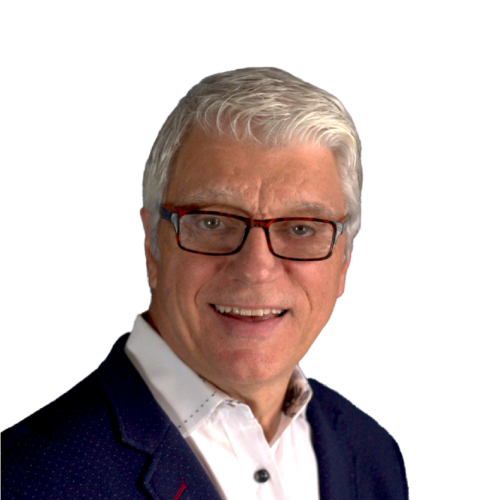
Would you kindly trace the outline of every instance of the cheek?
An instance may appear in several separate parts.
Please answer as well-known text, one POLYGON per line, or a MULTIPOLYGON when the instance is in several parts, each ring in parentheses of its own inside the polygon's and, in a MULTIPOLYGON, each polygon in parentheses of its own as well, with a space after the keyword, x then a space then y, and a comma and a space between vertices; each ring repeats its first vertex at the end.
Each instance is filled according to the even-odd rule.
POLYGON ((214 281, 218 273, 217 259, 199 255, 193 254, 179 250, 169 260, 163 275, 164 287, 168 296, 177 303, 177 307, 182 310, 191 310, 204 305, 202 296, 204 292, 214 281))
POLYGON ((338 270, 339 266, 337 262, 333 261, 332 262, 324 261, 323 263, 318 262, 301 269, 300 274, 299 282, 308 302, 310 314, 313 315, 313 322, 324 323, 328 320, 333 310, 336 300, 340 274, 338 270))

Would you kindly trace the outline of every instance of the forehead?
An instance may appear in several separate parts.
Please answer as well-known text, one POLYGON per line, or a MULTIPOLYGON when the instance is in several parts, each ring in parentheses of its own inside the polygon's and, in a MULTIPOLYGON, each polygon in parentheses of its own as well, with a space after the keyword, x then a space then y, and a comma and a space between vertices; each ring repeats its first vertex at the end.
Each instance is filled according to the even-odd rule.
POLYGON ((266 217, 277 217, 291 215, 309 215, 329 217, 343 217, 344 205, 336 157, 331 151, 322 146, 307 144, 291 144, 285 147, 265 148, 251 142, 240 142, 231 138, 205 134, 200 128, 195 128, 187 137, 179 151, 174 171, 167 189, 167 203, 175 205, 196 205, 200 207, 214 207, 235 209, 253 216, 266 217))

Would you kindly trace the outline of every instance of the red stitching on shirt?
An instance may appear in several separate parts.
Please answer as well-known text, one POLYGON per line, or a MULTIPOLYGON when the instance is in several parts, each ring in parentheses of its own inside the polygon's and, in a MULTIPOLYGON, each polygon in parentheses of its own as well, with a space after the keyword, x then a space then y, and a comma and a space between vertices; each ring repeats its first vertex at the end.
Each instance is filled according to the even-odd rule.
POLYGON ((179 489, 173 499, 174 500, 179 500, 182 494, 187 488, 186 483, 185 485, 184 480, 182 477, 181 481, 181 485, 179 489))

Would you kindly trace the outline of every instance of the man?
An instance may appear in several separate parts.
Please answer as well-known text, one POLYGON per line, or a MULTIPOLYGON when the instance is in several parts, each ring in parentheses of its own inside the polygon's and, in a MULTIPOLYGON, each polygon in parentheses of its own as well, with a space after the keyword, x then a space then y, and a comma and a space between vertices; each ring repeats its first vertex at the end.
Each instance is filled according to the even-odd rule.
POLYGON ((144 207, 141 212, 146 235, 145 250, 152 298, 149 312, 137 317, 132 333, 120 339, 99 369, 58 400, 4 433, 3 498, 53 498, 258 499, 406 499, 407 489, 403 461, 396 442, 381 427, 338 394, 303 375, 297 365, 329 319, 337 299, 343 292, 354 238, 360 227, 361 162, 359 141, 352 119, 339 101, 331 95, 278 69, 251 68, 210 76, 188 92, 164 124, 153 147, 144 175, 144 207))

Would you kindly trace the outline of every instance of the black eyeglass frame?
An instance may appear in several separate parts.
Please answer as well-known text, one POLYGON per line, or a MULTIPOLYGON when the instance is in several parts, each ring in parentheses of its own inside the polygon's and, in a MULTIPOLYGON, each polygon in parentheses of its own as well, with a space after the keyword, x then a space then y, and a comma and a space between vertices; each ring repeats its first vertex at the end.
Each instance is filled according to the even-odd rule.
POLYGON ((348 216, 346 216, 339 222, 324 219, 307 217, 290 217, 259 220, 233 214, 215 211, 211 211, 199 210, 195 207, 182 207, 160 206, 160 217, 173 225, 176 235, 177 243, 180 248, 185 251, 197 254, 213 256, 224 256, 236 254, 240 251, 246 240, 250 230, 254 227, 259 227, 264 230, 269 251, 276 257, 287 260, 298 261, 318 261, 325 260, 331 257, 338 239, 343 233, 345 229, 348 216), (246 227, 240 242, 236 249, 230 252, 218 253, 205 252, 189 249, 182 245, 180 239, 180 219, 187 214, 217 215, 239 220, 245 223, 246 227), (272 246, 269 232, 269 228, 273 223, 282 221, 307 221, 327 223, 333 226, 333 232, 332 241, 328 252, 326 256, 317 258, 296 258, 283 256, 276 253, 272 246))

